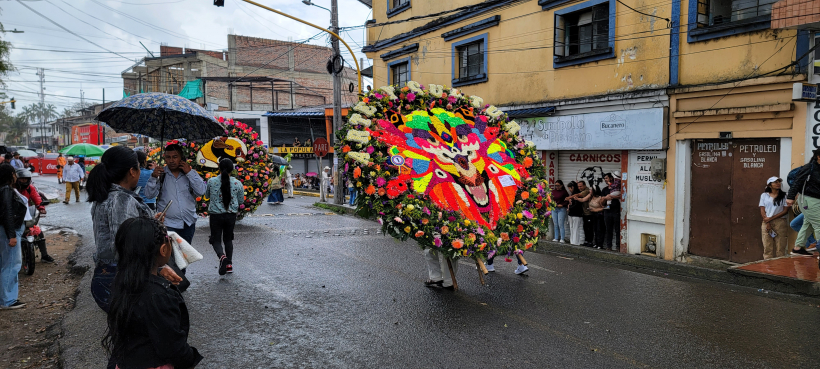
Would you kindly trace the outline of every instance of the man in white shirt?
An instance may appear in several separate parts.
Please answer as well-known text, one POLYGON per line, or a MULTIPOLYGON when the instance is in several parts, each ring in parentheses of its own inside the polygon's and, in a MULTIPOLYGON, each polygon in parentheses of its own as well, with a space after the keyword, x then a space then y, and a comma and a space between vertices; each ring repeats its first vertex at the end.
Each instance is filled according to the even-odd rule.
POLYGON ((63 179, 66 185, 66 196, 64 204, 69 204, 72 190, 74 190, 76 197, 75 202, 80 202, 80 181, 85 178, 85 172, 81 166, 75 163, 73 157, 67 157, 67 164, 64 169, 63 174, 63 179))
POLYGON ((293 178, 291 173, 290 170, 293 166, 288 166, 286 170, 286 186, 288 193, 288 198, 294 198, 294 193, 293 178))

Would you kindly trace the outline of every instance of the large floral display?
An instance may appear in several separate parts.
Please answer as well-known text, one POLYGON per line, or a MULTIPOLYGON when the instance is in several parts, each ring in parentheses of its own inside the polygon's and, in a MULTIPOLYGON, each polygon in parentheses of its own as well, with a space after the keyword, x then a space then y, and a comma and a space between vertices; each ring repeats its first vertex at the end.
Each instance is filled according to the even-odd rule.
MULTIPOLYGON (((179 144, 185 150, 184 157, 205 181, 218 175, 218 162, 223 158, 228 158, 235 162, 235 168, 234 176, 243 183, 245 197, 244 202, 240 202, 238 217, 241 218, 254 212, 270 192, 270 181, 280 169, 273 166, 268 155, 268 151, 264 146, 257 133, 246 124, 221 117, 217 119, 226 126, 225 135, 203 143, 187 142, 181 139, 168 141, 164 145, 179 144)), ((207 216, 209 199, 206 195, 197 198, 197 213, 203 216, 207 216)), ((164 166, 164 161, 161 156, 161 147, 156 147, 149 152, 149 157, 164 166)))
POLYGON ((413 238, 424 248, 433 248, 450 257, 460 256, 483 259, 496 254, 510 256, 534 246, 550 215, 551 201, 543 167, 533 144, 525 141, 518 135, 519 125, 494 106, 486 105, 480 97, 463 95, 458 90, 436 85, 422 86, 412 81, 402 88, 387 86, 368 92, 351 110, 345 125, 337 134, 337 151, 345 154, 344 170, 362 195, 356 200, 359 215, 377 217, 385 233, 402 240, 413 238))

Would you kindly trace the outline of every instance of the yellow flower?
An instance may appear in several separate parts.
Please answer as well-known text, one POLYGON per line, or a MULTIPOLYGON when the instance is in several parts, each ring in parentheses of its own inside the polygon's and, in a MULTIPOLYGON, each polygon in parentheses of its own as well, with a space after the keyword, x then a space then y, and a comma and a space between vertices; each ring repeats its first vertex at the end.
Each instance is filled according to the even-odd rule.
POLYGON ((534 194, 538 192, 538 189, 536 188, 532 188, 530 191, 534 194))
POLYGON ((412 227, 408 226, 404 228, 404 230, 406 233, 410 233, 411 229, 411 228, 412 227))
POLYGON ((357 182, 357 187, 362 187, 362 182, 357 182))
POLYGON ((464 222, 465 226, 470 226, 471 222, 469 220, 465 220, 464 222))
POLYGON ((378 174, 374 171, 371 171, 370 174, 371 177, 374 177, 378 174))
POLYGON ((414 205, 410 204, 406 206, 407 211, 410 211, 414 210, 415 206, 414 208, 414 205))
POLYGON ((517 219, 522 219, 523 217, 523 213, 519 213, 516 215, 517 219))

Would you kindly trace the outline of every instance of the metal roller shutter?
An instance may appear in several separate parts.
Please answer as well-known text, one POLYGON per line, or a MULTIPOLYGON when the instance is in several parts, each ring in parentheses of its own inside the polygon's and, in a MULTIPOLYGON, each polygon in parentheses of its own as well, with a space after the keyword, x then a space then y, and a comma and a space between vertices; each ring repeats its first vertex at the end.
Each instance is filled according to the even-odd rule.
POLYGON ((622 155, 622 151, 559 151, 558 175, 558 179, 563 181, 565 185, 571 181, 586 180, 590 186, 595 185, 603 189, 606 185, 603 179, 603 174, 621 170, 622 161, 627 160, 626 156, 622 155))

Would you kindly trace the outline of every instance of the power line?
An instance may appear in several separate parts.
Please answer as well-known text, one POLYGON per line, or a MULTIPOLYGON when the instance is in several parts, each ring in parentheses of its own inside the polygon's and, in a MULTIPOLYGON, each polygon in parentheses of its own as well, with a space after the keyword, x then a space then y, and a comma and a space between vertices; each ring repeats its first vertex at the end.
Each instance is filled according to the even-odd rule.
POLYGON ((18 3, 22 5, 31 11, 50 22, 55 25, 76 36, 77 37, 82 39, 91 44, 109 52, 110 53, 120 56, 125 59, 130 60, 131 59, 120 54, 109 50, 108 49, 97 44, 81 36, 66 28, 42 14, 38 12, 29 6, 25 4, 25 2, 18 0, 18 3))

